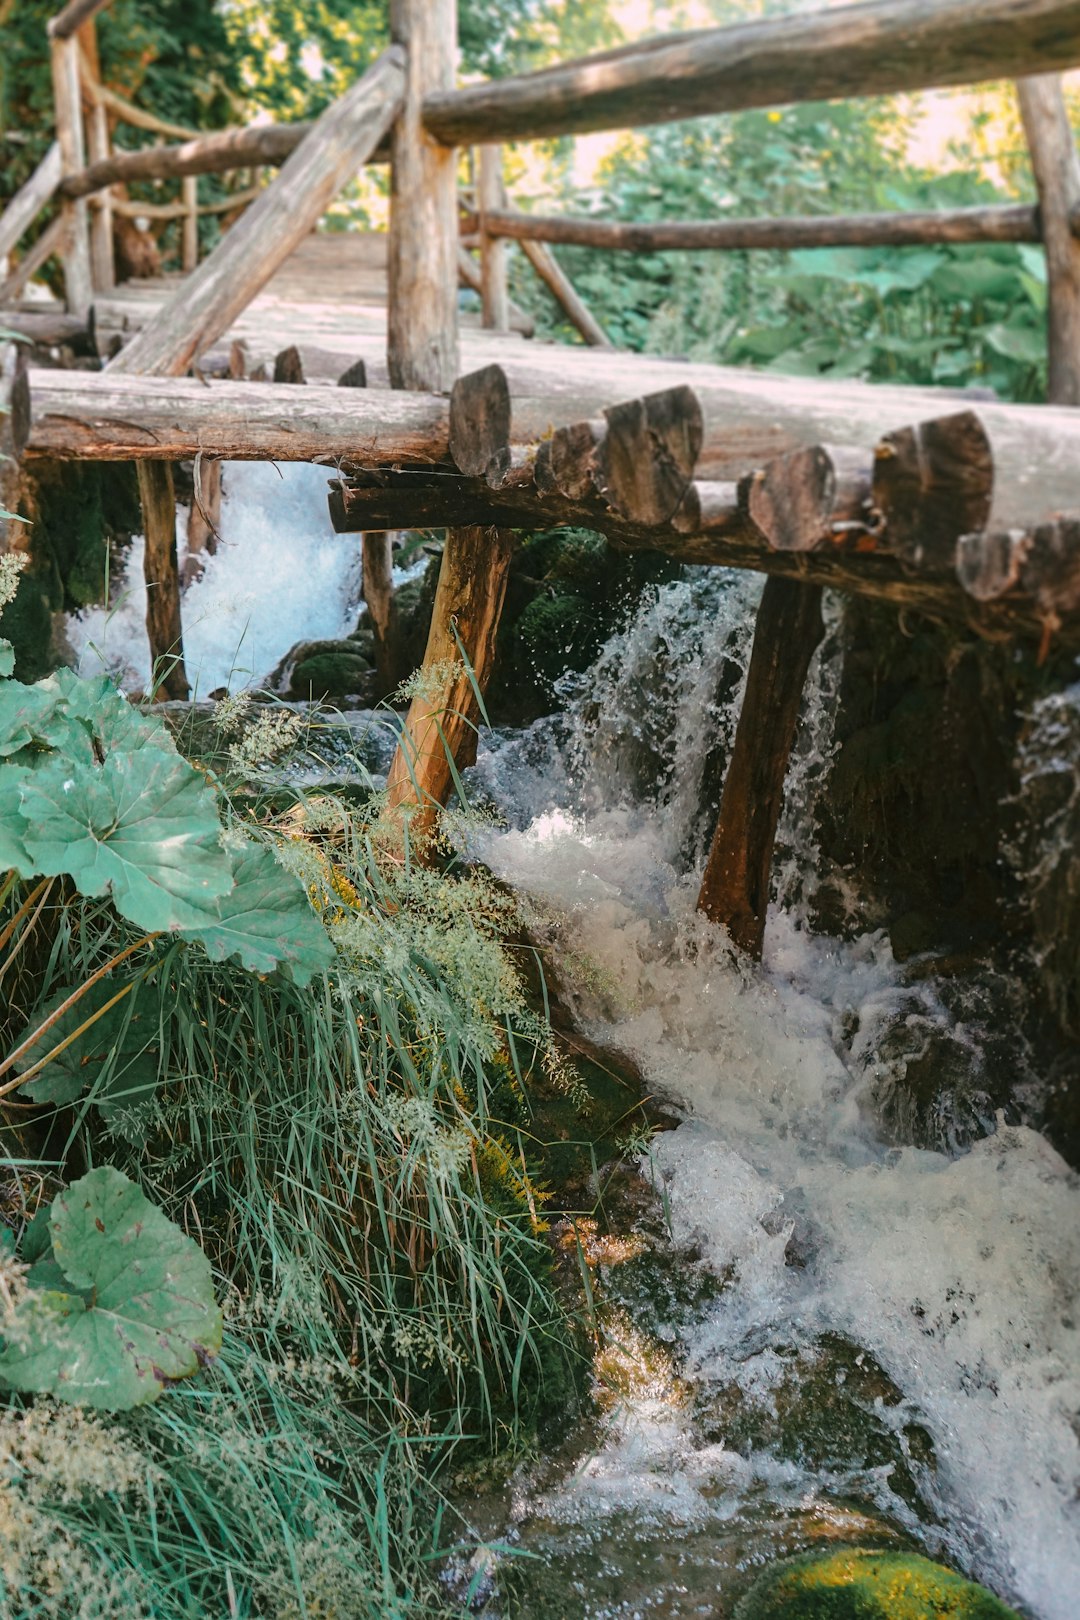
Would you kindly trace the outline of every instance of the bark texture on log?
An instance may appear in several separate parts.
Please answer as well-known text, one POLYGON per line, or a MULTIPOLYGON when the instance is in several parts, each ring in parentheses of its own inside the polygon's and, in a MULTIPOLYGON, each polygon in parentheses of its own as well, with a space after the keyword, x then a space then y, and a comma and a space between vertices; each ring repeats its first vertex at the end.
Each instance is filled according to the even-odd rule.
POLYGON ((295 345, 290 345, 275 356, 273 370, 273 382, 277 384, 305 385, 306 381, 300 351, 295 345))
POLYGON ((727 930, 734 944, 756 961, 761 959, 768 906, 772 857, 788 761, 795 735, 804 685, 811 658, 824 633, 821 609, 822 588, 792 579, 767 579, 757 616, 747 684, 723 790, 718 821, 699 896, 697 909, 727 930))
POLYGON ((1073 221, 1080 204, 1080 164, 1060 78, 1051 75, 1019 80, 1017 87, 1023 124, 1039 194, 1042 231, 1047 261, 1049 308, 1048 338, 1049 382, 1048 398, 1054 404, 1080 406, 1080 242, 1074 234, 1073 221))
POLYGON ((646 526, 666 524, 683 500, 693 478, 702 445, 703 431, 701 409, 694 391, 682 385, 605 409, 606 430, 595 450, 593 480, 598 493, 619 515, 646 526))
POLYGON ((315 224, 331 200, 367 158, 402 106, 404 75, 401 50, 392 46, 344 96, 326 111, 280 173, 176 294, 110 365, 118 373, 182 376, 195 358, 227 329, 315 224))
POLYGON ((108 186, 142 180, 166 179, 206 173, 220 173, 256 165, 277 166, 283 164, 309 135, 314 125, 310 120, 290 125, 263 124, 214 132, 175 145, 150 147, 130 152, 114 151, 107 160, 96 162, 64 178, 59 185, 61 195, 71 198, 85 197, 108 186))
POLYGON ((457 299, 458 277, 458 243, 456 157, 453 148, 437 142, 424 128, 421 114, 424 95, 453 85, 457 42, 456 0, 392 0, 390 11, 391 37, 408 51, 404 103, 391 134, 391 198, 388 275, 388 366, 393 387, 449 392, 459 372, 457 299))
POLYGON ((871 0, 864 4, 762 19, 729 27, 695 31, 607 55, 429 96, 424 109, 425 124, 435 138, 460 145, 533 139, 666 122, 748 108, 827 99, 877 95, 1068 69, 1080 64, 1080 3, 1076 0, 871 0))
POLYGON ((885 435, 875 452, 872 503, 886 521, 885 549, 917 567, 928 562, 933 566, 950 567, 955 562, 957 537, 986 527, 990 522, 996 478, 1002 477, 981 420, 974 411, 965 411, 885 435))
POLYGON ((59 143, 54 142, 30 177, 12 198, 0 216, 0 259, 7 257, 37 216, 55 195, 63 175, 63 163, 59 143))
POLYGON ((805 552, 816 550, 839 524, 869 527, 874 459, 871 453, 842 447, 814 446, 777 460, 746 480, 744 500, 747 517, 773 550, 805 552))
POLYGON ((449 417, 449 453, 459 471, 469 477, 483 477, 494 457, 510 447, 512 440, 512 410, 509 389, 503 368, 491 365, 456 379, 451 391, 449 417))
POLYGON ((423 666, 434 682, 440 670, 447 671, 435 690, 423 691, 412 700, 387 783, 387 804, 392 811, 410 810, 409 832, 423 844, 434 833, 440 808, 448 798, 453 782, 451 759, 459 770, 474 761, 479 711, 473 685, 483 694, 493 668, 496 638, 515 537, 501 528, 471 526, 448 529, 423 666), (462 664, 463 654, 471 669, 471 677, 462 664))
POLYGON ((180 590, 177 558, 175 490, 171 465, 158 461, 140 461, 137 469, 145 535, 144 572, 147 590, 147 629, 151 654, 151 684, 155 693, 172 699, 187 700, 189 688, 184 665, 179 602, 180 590))
MULTIPOLYGON (((792 216, 774 219, 740 218, 687 222, 628 222, 527 214, 511 210, 488 210, 484 216, 484 228, 490 237, 589 247, 603 250, 648 253, 668 251, 796 250, 816 247, 897 246, 990 242, 1036 243, 1042 240, 1038 210, 1025 204, 841 216, 792 216)), ((1070 222, 1074 230, 1080 228, 1080 221, 1075 214, 1070 222)))

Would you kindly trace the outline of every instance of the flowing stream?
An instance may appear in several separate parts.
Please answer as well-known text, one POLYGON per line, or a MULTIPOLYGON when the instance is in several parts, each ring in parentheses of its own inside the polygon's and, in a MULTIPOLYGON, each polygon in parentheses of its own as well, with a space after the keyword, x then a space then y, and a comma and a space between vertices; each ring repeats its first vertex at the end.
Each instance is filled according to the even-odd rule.
MULTIPOLYGON (((758 584, 705 569, 652 595, 585 677, 568 680, 564 714, 489 740, 473 773, 474 791, 496 802, 506 825, 478 838, 479 855, 530 901, 555 953, 585 1034, 636 1058, 653 1090, 677 1102, 683 1122, 654 1140, 646 1168, 661 1191, 676 1251, 717 1281, 693 1312, 657 1335, 678 1346, 678 1377, 655 1378, 608 1412, 593 1444, 562 1471, 523 1472, 515 1484, 508 1535, 556 1572, 552 1616, 724 1615, 724 1579, 764 1556, 751 1531, 760 1520, 815 1536, 845 1536, 867 1515, 982 1580, 1035 1620, 1075 1620, 1080 1604, 1080 1182, 1039 1133, 995 1119, 978 1080, 987 1023, 944 983, 906 972, 851 898, 852 935, 841 941, 811 931, 807 901, 816 868, 813 804, 829 751, 839 655, 829 637, 814 667, 781 829, 778 901, 770 916, 763 966, 750 970, 693 911, 705 836, 701 805, 716 791, 717 748, 732 731, 758 584), (897 1125, 904 1052, 932 1037, 944 1039, 971 1085, 942 1124, 940 1149, 907 1145, 897 1125), (832 1441, 820 1441, 821 1419, 842 1410, 832 1441)), ((206 626, 188 640, 202 691, 225 684, 235 667, 263 677, 293 640, 352 628, 356 547, 326 538, 323 469, 288 469, 248 468, 227 474, 226 544, 203 580, 206 626)), ((105 641, 111 662, 140 679, 141 612, 72 627, 85 661, 105 641)), ((1017 1086, 1036 1084, 1017 1044, 1017 1086)), ((539 1599, 521 1612, 547 1615, 539 1599)))

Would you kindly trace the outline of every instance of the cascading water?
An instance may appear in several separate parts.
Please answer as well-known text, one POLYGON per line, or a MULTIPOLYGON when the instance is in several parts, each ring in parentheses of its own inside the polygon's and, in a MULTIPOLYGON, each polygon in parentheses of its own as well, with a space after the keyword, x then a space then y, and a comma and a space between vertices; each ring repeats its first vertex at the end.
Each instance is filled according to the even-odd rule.
MULTIPOLYGON (((481 836, 480 855, 535 906, 587 1036, 637 1059, 651 1087, 680 1104, 684 1120, 650 1149, 676 1244, 693 1246, 716 1282, 692 1317, 660 1330, 683 1350, 678 1383, 653 1382, 608 1417, 596 1449, 557 1480, 519 1484, 512 1534, 569 1571, 550 1612, 564 1618, 730 1613, 724 1585, 733 1568, 763 1557, 752 1526, 772 1523, 774 1553, 795 1525, 803 1540, 854 1533, 864 1512, 942 1554, 1039 1620, 1073 1620, 1080 1586, 1080 1183, 1038 1133, 998 1120, 979 1088, 979 1020, 957 1020, 945 984, 907 976, 873 928, 841 941, 812 932, 813 803, 830 745, 839 652, 831 636, 815 664, 780 831, 778 887, 761 968, 750 970, 694 911, 700 862, 743 679, 757 582, 706 570, 653 595, 585 677, 568 678, 564 714, 483 744, 473 786, 500 807, 508 825, 481 836), (945 1037, 974 1079, 966 1114, 945 1121, 939 1137, 953 1153, 908 1144, 897 1031, 901 1047, 945 1037), (832 1449, 796 1434, 842 1396, 848 1426, 832 1449)), ((294 639, 344 633, 354 623, 355 551, 326 536, 323 469, 253 469, 229 473, 224 548, 187 598, 187 650, 202 690, 263 677, 294 639)), ((71 632, 85 662, 94 647, 141 683, 142 610, 136 593, 119 614, 88 616, 71 632)), ((1027 780, 1040 776, 1038 723, 1028 739, 1027 780)))

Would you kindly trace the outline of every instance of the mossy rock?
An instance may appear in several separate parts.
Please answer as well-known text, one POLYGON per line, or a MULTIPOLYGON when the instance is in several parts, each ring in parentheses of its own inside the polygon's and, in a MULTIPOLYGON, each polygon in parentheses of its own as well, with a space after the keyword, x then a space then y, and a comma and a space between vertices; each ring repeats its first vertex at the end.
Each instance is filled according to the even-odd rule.
POLYGON ((917 1554, 846 1547, 826 1555, 809 1554, 778 1563, 764 1573, 735 1609, 735 1620, 1020 1620, 1019 1616, 986 1589, 917 1554))

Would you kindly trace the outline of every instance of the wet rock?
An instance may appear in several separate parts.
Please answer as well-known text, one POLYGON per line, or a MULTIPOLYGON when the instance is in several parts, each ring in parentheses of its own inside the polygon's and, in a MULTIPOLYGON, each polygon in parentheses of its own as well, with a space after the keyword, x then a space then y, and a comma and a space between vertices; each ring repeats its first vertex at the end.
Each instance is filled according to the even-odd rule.
POLYGON ((269 681, 270 689, 288 701, 352 700, 366 706, 374 702, 376 681, 370 634, 359 630, 352 636, 339 640, 302 641, 294 645, 274 670, 269 681))
POLYGON ((762 1576, 735 1609, 735 1620, 1020 1620, 1017 1614, 984 1588, 917 1554, 847 1547, 824 1556, 809 1554, 776 1564, 762 1576))

